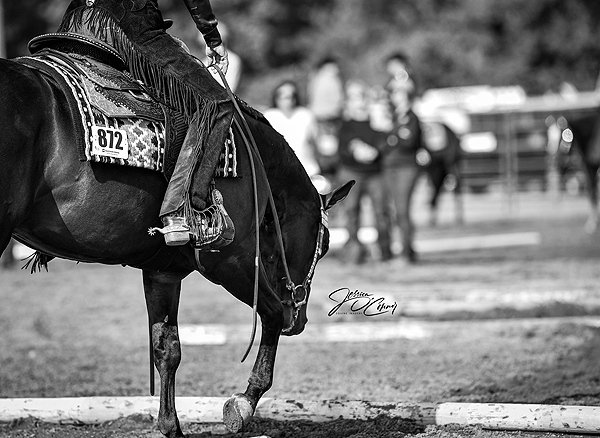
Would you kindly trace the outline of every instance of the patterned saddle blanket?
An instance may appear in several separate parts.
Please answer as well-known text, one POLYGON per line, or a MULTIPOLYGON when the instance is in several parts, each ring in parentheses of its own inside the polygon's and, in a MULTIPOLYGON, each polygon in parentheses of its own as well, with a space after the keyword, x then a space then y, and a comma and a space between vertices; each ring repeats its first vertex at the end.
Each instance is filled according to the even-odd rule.
MULTIPOLYGON (((144 86, 127 73, 85 55, 74 53, 65 54, 51 49, 44 49, 32 56, 18 58, 19 62, 42 71, 64 85, 70 93, 71 110, 81 123, 83 134, 78 141, 79 160, 114 164, 148 169, 163 172, 168 179, 171 175, 187 130, 187 125, 180 114, 154 100, 145 90, 144 86)), ((214 176, 225 177, 237 177, 237 151, 231 129, 222 151, 220 163, 214 176)))

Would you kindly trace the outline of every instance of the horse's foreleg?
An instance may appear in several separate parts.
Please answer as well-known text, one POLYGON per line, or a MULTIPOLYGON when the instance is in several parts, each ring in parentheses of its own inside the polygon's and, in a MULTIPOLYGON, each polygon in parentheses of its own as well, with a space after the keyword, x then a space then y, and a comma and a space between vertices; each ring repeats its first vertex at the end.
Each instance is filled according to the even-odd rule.
POLYGON ((161 388, 160 395, 160 405, 158 417, 158 428, 167 437, 172 438, 184 436, 181 430, 175 407, 175 374, 181 359, 181 351, 178 333, 177 321, 178 309, 181 287, 181 281, 186 275, 175 274, 153 271, 143 271, 143 282, 150 327, 151 339, 151 347, 154 359, 154 364, 159 372, 161 388))
POLYGON ((438 163, 431 163, 426 173, 431 183, 431 197, 429 203, 429 225, 433 227, 433 226, 437 225, 438 215, 438 202, 441 192, 446 174, 444 166, 438 163))
POLYGON ((277 329, 272 329, 263 325, 261 341, 257 357, 249 381, 249 385, 244 393, 235 393, 225 404, 223 410, 223 420, 227 428, 232 432, 236 433, 241 431, 251 418, 261 397, 272 385, 274 366, 276 354, 281 328, 277 329))
POLYGON ((464 224, 464 205, 462 193, 462 184, 461 180, 459 167, 457 163, 451 166, 451 170, 450 174, 454 176, 455 180, 455 184, 453 192, 454 194, 454 202, 456 223, 460 224, 464 224))
POLYGON ((244 393, 235 393, 225 404, 223 410, 223 420, 227 428, 234 433, 241 431, 251 418, 261 397, 272 386, 275 359, 279 340, 283 325, 283 314, 281 302, 274 293, 269 290, 265 295, 269 295, 271 299, 265 299, 263 294, 259 295, 258 311, 261 316, 262 328, 261 340, 256 360, 254 364, 247 388, 244 393))
POLYGON ((593 165, 587 164, 586 169, 588 175, 590 204, 590 212, 584 228, 587 233, 592 234, 597 232, 600 221, 600 212, 598 206, 598 171, 599 169, 597 165, 593 165))

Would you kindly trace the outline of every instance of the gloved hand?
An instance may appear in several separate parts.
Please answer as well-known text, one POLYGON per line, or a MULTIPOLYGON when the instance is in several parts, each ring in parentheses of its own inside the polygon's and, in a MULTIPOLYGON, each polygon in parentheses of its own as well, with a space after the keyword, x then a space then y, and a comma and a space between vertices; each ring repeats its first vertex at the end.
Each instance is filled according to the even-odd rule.
POLYGON ((206 54, 212 61, 222 72, 224 75, 227 72, 229 63, 228 60, 228 53, 226 49, 223 44, 218 45, 212 48, 207 46, 206 49, 206 54))

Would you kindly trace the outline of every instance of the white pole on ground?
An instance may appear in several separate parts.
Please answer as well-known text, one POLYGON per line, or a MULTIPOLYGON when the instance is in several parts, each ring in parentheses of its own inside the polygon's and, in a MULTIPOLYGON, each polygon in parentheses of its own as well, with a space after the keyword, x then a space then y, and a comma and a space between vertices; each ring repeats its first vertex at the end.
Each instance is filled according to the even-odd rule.
MULTIPOLYGON (((284 400, 265 398, 259 402, 255 417, 281 421, 302 420, 321 422, 339 419, 367 420, 382 415, 400 419, 411 420, 420 425, 441 425, 456 424, 462 426, 478 425, 486 429, 536 431, 541 432, 600 433, 600 407, 559 405, 519 404, 454 403, 422 404, 327 400, 321 401, 307 400, 284 400)), ((0 399, 0 422, 31 418, 50 423, 70 424, 98 424, 133 415, 140 415, 156 418, 159 402, 157 397, 81 397, 77 398, 17 399, 0 399)), ((176 403, 179 417, 182 422, 220 425, 222 421, 222 407, 227 399, 223 397, 178 397, 176 403)))

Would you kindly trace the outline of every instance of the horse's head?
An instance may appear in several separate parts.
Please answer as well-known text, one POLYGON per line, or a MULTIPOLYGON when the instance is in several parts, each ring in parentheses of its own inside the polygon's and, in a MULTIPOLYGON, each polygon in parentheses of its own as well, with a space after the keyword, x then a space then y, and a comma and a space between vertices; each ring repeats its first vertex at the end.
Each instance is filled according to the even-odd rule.
POLYGON ((306 307, 310 293, 312 280, 317 262, 325 255, 329 248, 328 210, 346 197, 355 181, 351 181, 326 195, 320 195, 315 191, 310 201, 302 202, 292 205, 284 212, 280 212, 281 232, 285 249, 285 256, 281 254, 274 222, 272 218, 266 225, 272 244, 268 246, 273 249, 263 262, 269 277, 275 285, 276 292, 283 304, 284 310, 283 334, 290 336, 298 334, 302 332, 307 322, 306 307))

